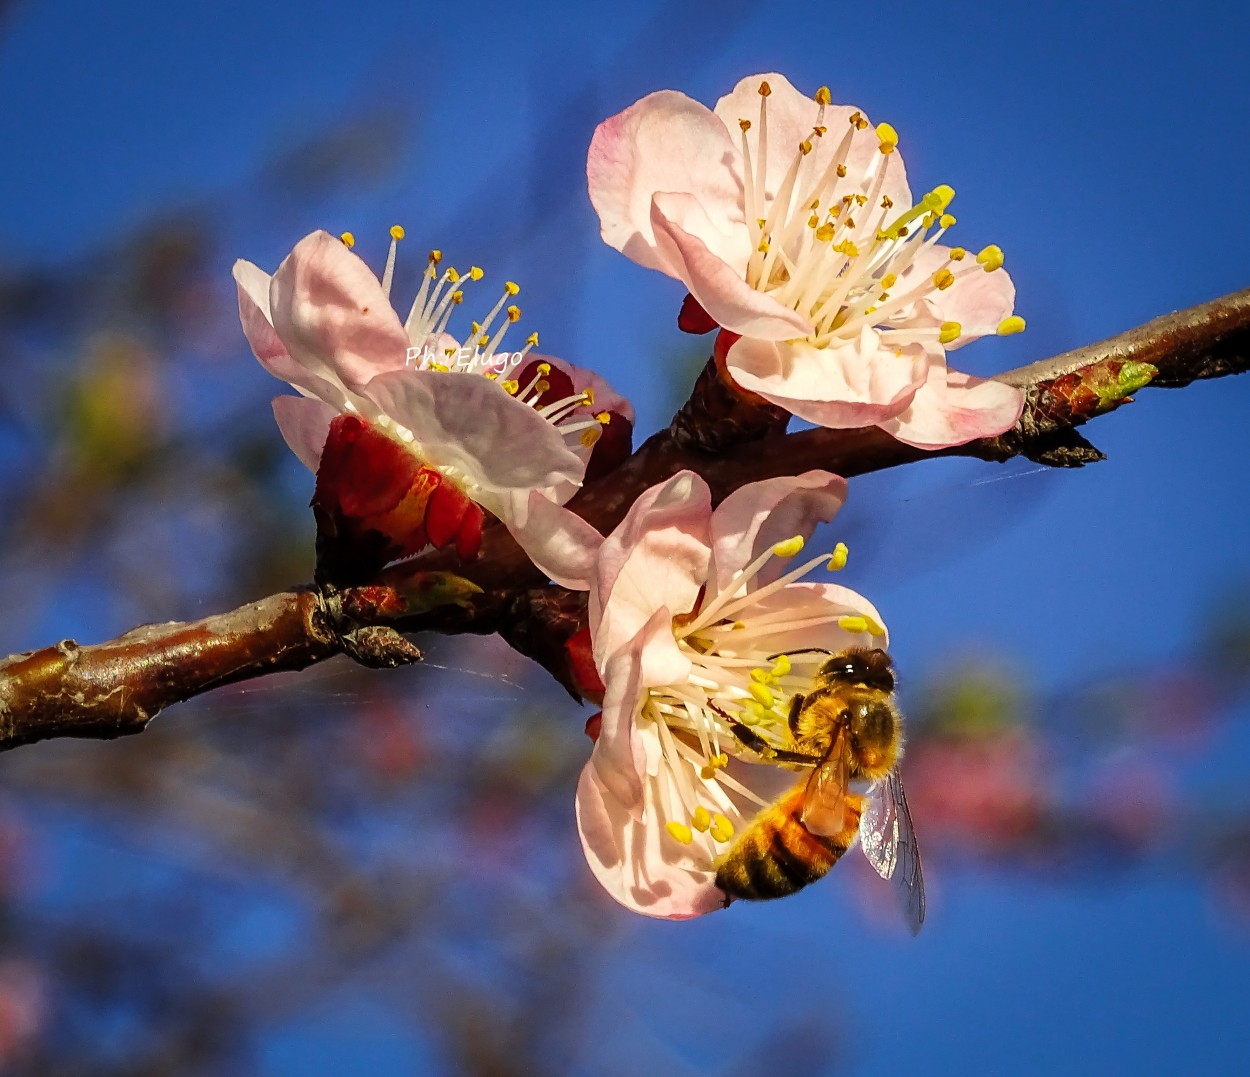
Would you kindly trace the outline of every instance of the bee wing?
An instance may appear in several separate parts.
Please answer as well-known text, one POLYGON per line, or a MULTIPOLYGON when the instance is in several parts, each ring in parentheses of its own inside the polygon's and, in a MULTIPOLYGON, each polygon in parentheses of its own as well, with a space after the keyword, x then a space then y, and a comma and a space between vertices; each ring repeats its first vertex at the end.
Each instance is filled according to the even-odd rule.
POLYGON ((876 871, 885 879, 890 881, 912 934, 918 933, 925 916, 925 898, 921 858, 899 771, 896 767, 870 790, 860 825, 860 839, 863 850, 876 871))
POLYGON ((842 833, 846 826, 845 814, 846 796, 849 784, 849 773, 844 733, 840 731, 833 747, 828 755, 814 770, 806 785, 801 820, 804 826, 812 833, 819 836, 832 837, 842 833))

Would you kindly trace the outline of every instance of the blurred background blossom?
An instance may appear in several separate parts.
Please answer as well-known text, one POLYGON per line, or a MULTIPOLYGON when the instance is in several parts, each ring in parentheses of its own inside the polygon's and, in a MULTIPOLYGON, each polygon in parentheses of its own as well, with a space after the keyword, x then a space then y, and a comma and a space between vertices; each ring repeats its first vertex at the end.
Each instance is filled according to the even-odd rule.
MULTIPOLYGON (((1250 1052, 1239 1028, 1250 974, 1250 578, 1243 473, 1247 384, 1235 380, 1152 393, 1089 430, 1110 461, 1072 474, 944 460, 857 480, 827 540, 852 547, 844 581, 872 598, 891 626, 911 740, 905 771, 931 890, 929 922, 915 942, 881 914, 881 890, 860 857, 794 898, 673 925, 628 916, 600 892, 582 861, 571 811, 586 718, 546 676, 493 639, 431 639, 423 667, 372 674, 340 661, 223 690, 163 715, 145 735, 113 743, 40 743, 0 759, 0 1070, 20 1074, 664 1074, 1244 1071, 1250 1052)), ((381 2, 349 15, 332 3, 0 3, 0 579, 5 653, 61 639, 102 640, 142 622, 202 616, 312 576, 311 482, 271 423, 272 382, 251 358, 238 324, 229 269, 237 256, 269 266, 313 227, 356 233, 358 252, 380 266, 392 222, 406 226, 394 294, 412 294, 429 247, 522 284, 521 304, 546 349, 598 370, 635 400, 641 436, 666 423, 705 358, 706 343, 675 331, 680 289, 601 245, 584 186, 584 153, 596 122, 665 86, 711 102, 745 74, 774 69, 896 126, 916 186, 951 183, 962 237, 1003 246, 1030 331, 960 353, 981 376, 1074 347, 1247 285, 1250 220, 1220 213, 1195 229, 1192 206, 1250 187, 1249 103, 1239 71, 1250 17, 1222 6, 1090 3, 992 10, 981 4, 897 5, 880 27, 817 4, 641 3, 605 16, 559 4, 443 7, 381 2)))

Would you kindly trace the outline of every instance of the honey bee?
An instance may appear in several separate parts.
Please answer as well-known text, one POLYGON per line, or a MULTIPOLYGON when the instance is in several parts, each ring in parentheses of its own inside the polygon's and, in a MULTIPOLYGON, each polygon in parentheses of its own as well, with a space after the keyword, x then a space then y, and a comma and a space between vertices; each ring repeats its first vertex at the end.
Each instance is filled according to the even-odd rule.
POLYGON ((913 935, 920 929, 926 910, 920 855, 898 768, 902 747, 902 720, 893 700, 895 681, 890 655, 880 649, 852 649, 837 653, 812 649, 831 656, 820 666, 810 692, 792 697, 787 724, 793 747, 776 747, 752 729, 724 715, 741 743, 766 761, 808 769, 812 772, 755 817, 717 864, 716 884, 730 899, 763 900, 789 895, 824 876, 858 836, 865 854, 879 875, 891 882, 913 935), (849 790, 852 778, 874 783, 864 796, 849 790))

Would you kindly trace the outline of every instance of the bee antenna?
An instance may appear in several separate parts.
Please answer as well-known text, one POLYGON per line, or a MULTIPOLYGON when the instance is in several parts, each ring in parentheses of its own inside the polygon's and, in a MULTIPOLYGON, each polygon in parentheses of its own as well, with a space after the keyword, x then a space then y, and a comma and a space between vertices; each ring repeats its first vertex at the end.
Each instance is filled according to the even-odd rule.
POLYGON ((778 658, 784 656, 788 657, 801 654, 816 653, 828 655, 836 653, 826 648, 811 647, 795 650, 779 652, 775 654, 768 656, 767 661, 772 662, 778 658))

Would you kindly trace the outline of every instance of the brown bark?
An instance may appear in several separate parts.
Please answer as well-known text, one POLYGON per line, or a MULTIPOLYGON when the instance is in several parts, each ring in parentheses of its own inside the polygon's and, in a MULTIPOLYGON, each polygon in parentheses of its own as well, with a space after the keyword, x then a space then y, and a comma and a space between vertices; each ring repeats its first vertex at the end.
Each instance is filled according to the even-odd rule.
MULTIPOLYGON (((84 647, 70 640, 0 661, 0 750, 52 737, 73 736, 105 739, 142 731, 160 709, 218 686, 280 670, 296 670, 341 653, 369 666, 391 666, 418 660, 421 654, 402 632, 502 633, 514 647, 536 659, 576 695, 563 643, 586 622, 584 597, 545 584, 502 526, 488 527, 477 561, 460 567, 444 555, 424 557, 382 572, 374 585, 326 594, 311 589, 286 592, 195 622, 141 626, 110 642, 84 647), (481 595, 448 594, 431 603, 411 602, 430 570, 454 570, 482 589, 481 595)), ((744 483, 820 467, 849 477, 937 455, 961 455, 1001 462, 1019 454, 1053 466, 1078 466, 1103 458, 1076 428, 1126 403, 1142 388, 1173 388, 1250 369, 1250 289, 1148 323, 1126 333, 1002 375, 1026 393, 1021 420, 1006 434, 933 453, 903 445, 875 428, 849 431, 815 430, 789 434, 775 421, 744 422, 753 440, 728 442, 691 435, 711 425, 699 408, 726 409, 733 399, 705 377, 671 429, 656 434, 614 472, 585 487, 569 506, 605 533, 619 522, 640 492, 686 468, 706 478, 717 502, 744 483)))

